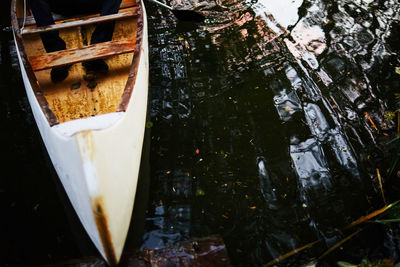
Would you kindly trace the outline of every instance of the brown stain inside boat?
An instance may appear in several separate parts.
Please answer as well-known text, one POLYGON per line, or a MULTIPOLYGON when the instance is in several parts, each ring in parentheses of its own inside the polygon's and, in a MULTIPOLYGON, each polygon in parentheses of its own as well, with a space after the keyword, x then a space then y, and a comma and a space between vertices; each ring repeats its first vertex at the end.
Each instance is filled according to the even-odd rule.
POLYGON ((97 227, 103 247, 105 254, 109 264, 112 266, 116 266, 118 262, 113 244, 110 232, 108 226, 108 222, 104 207, 103 201, 101 197, 97 197, 93 202, 94 208, 94 216, 97 227))
MULTIPOLYGON (((85 118, 117 111, 119 105, 128 79, 130 67, 132 63, 133 53, 127 53, 106 58, 105 61, 109 67, 109 72, 101 75, 96 75, 95 81, 90 83, 84 79, 85 73, 81 63, 73 64, 69 71, 69 75, 64 81, 57 83, 53 83, 50 78, 50 70, 44 70, 35 72, 38 81, 41 89, 51 109, 60 123, 81 118, 85 118)), ((78 48, 84 46, 84 41, 82 35, 87 37, 84 39, 90 40, 91 35, 94 30, 94 25, 89 26, 60 30, 60 35, 67 45, 67 49, 78 48)), ((132 17, 120 21, 116 21, 113 40, 132 40, 135 45, 137 29, 137 17, 132 17)), ((45 51, 38 33, 22 37, 28 57, 35 56, 44 55, 45 51)), ((124 2, 136 2, 131 0, 124 0, 124 2)))

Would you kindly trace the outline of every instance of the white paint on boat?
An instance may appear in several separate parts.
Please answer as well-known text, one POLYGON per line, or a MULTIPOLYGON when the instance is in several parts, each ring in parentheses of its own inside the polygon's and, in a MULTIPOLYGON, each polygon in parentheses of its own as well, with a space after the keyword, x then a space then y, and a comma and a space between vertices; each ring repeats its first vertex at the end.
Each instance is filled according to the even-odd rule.
POLYGON ((18 59, 19 59, 21 72, 30 105, 39 130, 51 160, 56 171, 73 206, 76 212, 88 234, 96 246, 102 250, 101 242, 99 234, 95 226, 96 226, 92 211, 89 193, 85 179, 83 168, 81 162, 80 153, 75 138, 61 135, 54 128, 50 126, 35 96, 31 85, 27 76, 26 71, 20 56, 19 49, 17 49, 18 59))
POLYGON ((86 130, 100 130, 111 127, 113 125, 118 121, 124 116, 124 112, 115 112, 113 113, 103 114, 92 117, 74 120, 69 121, 53 126, 54 130, 58 131, 60 135, 65 135, 66 137, 71 136, 81 131, 86 130))

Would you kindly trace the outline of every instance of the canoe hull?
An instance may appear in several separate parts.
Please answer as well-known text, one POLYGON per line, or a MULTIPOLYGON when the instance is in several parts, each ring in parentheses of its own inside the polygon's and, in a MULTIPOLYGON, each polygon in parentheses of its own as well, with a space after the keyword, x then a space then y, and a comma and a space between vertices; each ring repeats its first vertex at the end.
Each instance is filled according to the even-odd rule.
POLYGON ((110 264, 116 264, 120 257, 128 230, 134 202, 145 128, 148 98, 148 52, 146 15, 143 7, 143 32, 139 63, 136 77, 127 107, 125 111, 117 112, 69 122, 51 126, 38 101, 27 74, 19 48, 17 50, 22 76, 32 111, 41 135, 55 169, 78 216, 88 234, 99 251, 110 264), (81 125, 89 125, 86 129, 81 125))

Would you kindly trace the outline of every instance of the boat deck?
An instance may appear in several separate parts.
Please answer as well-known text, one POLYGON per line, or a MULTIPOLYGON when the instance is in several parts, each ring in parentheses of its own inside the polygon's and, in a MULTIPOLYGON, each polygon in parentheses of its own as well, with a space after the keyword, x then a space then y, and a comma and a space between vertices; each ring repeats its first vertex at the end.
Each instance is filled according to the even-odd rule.
MULTIPOLYGON (((97 73, 94 80, 85 80, 85 72, 81 63, 73 64, 69 72, 69 76, 63 81, 58 83, 53 83, 50 78, 50 69, 42 70, 35 72, 39 85, 51 109, 60 123, 76 119, 89 117, 107 113, 116 112, 120 102, 122 94, 125 88, 133 58, 133 53, 127 53, 104 58, 109 67, 109 72, 101 75, 97 73)), ((85 46, 86 40, 90 40, 91 35, 94 29, 95 25, 87 25, 60 30, 60 35, 67 44, 67 49, 80 48, 85 46)), ((137 33, 137 16, 121 20, 116 21, 113 40, 130 40, 134 46, 137 33)), ((39 34, 29 34, 23 36, 24 46, 28 57, 44 55, 46 54, 40 38, 39 34)), ((131 0, 126 0, 122 2, 129 2, 136 3, 131 0)))

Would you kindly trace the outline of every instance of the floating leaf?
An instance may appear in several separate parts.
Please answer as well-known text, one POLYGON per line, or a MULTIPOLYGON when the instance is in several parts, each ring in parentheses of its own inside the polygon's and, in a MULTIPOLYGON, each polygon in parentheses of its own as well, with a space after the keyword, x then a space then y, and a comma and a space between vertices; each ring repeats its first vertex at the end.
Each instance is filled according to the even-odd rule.
POLYGON ((336 263, 338 264, 337 265, 340 267, 356 267, 359 265, 356 265, 349 263, 341 261, 340 261, 336 263))
POLYGON ((183 37, 179 36, 178 39, 179 41, 183 41, 185 39, 183 37))
POLYGON ((293 108, 289 106, 285 106, 284 109, 286 111, 293 111, 293 108))
POLYGON ((384 116, 385 116, 386 119, 393 120, 395 117, 395 113, 393 112, 386 112, 384 116))
POLYGON ((395 67, 395 72, 400 75, 400 67, 395 67))
POLYGON ((302 266, 304 267, 316 267, 317 266, 317 262, 313 261, 311 262, 310 262, 305 265, 302 266))
POLYGON ((204 190, 203 190, 200 188, 196 190, 196 196, 204 196, 205 194, 204 190))
POLYGON ((152 128, 153 126, 153 122, 151 121, 147 121, 146 124, 146 128, 152 128))

